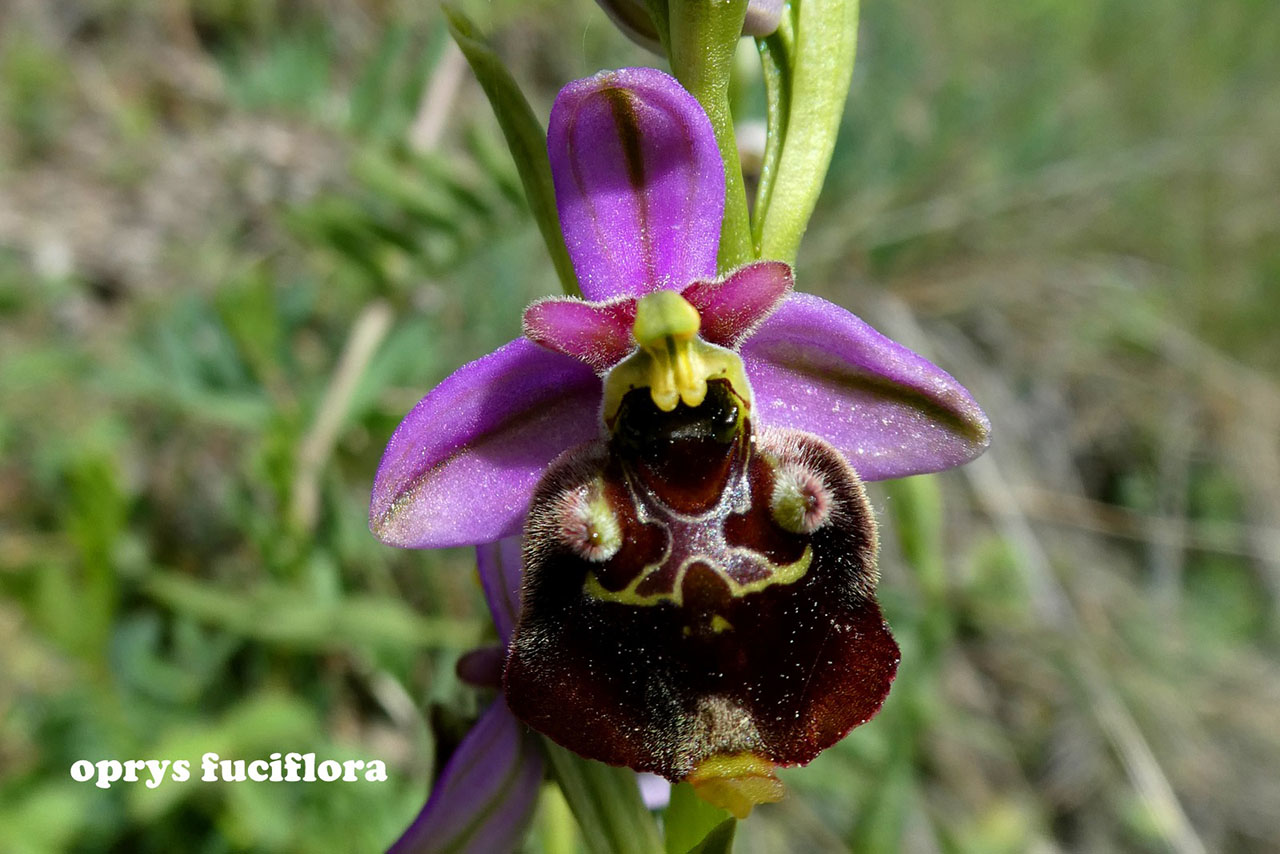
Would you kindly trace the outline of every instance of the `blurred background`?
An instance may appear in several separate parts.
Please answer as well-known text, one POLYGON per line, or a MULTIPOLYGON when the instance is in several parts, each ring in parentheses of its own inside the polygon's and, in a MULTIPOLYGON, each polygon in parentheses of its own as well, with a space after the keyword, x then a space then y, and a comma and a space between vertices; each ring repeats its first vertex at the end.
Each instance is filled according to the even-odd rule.
MULTIPOLYGON (((368 491, 385 440, 416 399, 460 364, 519 334, 519 310, 558 286, 488 106, 428 0, 7 0, 0 20, 0 852, 342 852, 383 850, 418 811, 435 770, 484 702, 452 675, 457 656, 491 634, 468 551, 404 552, 381 546, 366 530, 368 491), (388 783, 91 785, 69 779, 75 759, 257 758, 288 750, 388 762, 388 783)), ((800 255, 798 286, 835 300, 942 364, 972 390, 995 424, 991 452, 967 469, 872 488, 884 539, 881 597, 905 653, 900 679, 882 714, 807 768, 786 773, 791 798, 759 809, 740 830, 738 852, 1273 851, 1280 845, 1280 127, 1280 5, 1270 0, 875 0, 864 5, 858 67, 829 181, 800 255)), ((461 2, 493 40, 544 119, 558 86, 604 67, 657 62, 620 36, 590 0, 461 2)), ((566 850, 548 829, 562 810, 542 810, 528 850, 566 850)), ((763 114, 759 84, 745 72, 738 105, 744 120, 763 114)))

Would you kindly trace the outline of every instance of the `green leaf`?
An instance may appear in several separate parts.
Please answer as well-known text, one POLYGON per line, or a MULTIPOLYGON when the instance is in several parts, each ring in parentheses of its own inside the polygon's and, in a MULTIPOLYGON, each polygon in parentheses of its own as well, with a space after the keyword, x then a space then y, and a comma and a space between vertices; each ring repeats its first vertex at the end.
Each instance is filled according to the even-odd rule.
POLYGON ((586 846, 594 854, 658 854, 664 850, 656 825, 643 803, 634 772, 580 757, 544 738, 544 746, 553 777, 559 785, 577 820, 586 846))
POLYGON ((66 643, 88 661, 100 663, 100 651, 105 648, 115 620, 120 594, 114 550, 127 524, 129 507, 121 482, 117 463, 103 451, 90 450, 72 464, 66 474, 63 531, 75 550, 78 559, 76 569, 59 568, 54 581, 44 588, 43 611, 66 643), (70 610, 56 598, 59 593, 75 604, 70 610))
MULTIPOLYGON (((782 140, 767 182, 758 198, 756 234, 760 257, 793 262, 827 173, 850 84, 855 56, 858 13, 858 0, 807 0, 789 5, 778 36, 764 40, 766 83, 769 99, 769 134, 782 140), (788 30, 792 39, 792 49, 785 49, 788 30), (803 133, 786 133, 792 128, 803 128, 803 133)), ((766 169, 770 162, 766 150, 766 169)))
POLYGON ((668 0, 646 0, 646 7, 654 28, 657 32, 663 53, 667 56, 671 56, 671 50, 669 16, 668 0))
POLYGON ((849 841, 850 850, 872 852, 901 850, 904 833, 910 811, 915 788, 913 766, 914 753, 911 747, 917 735, 908 721, 903 726, 909 731, 897 733, 889 760, 876 773, 876 784, 863 802, 849 841))
MULTIPOLYGON (((667 854, 681 854, 702 849, 726 823, 730 827, 728 841, 732 841, 734 820, 728 812, 712 805, 698 796, 690 784, 682 783, 672 787, 670 803, 664 814, 665 844, 667 854)), ((727 843, 725 848, 713 848, 705 850, 728 850, 727 843)))
POLYGON ((398 82, 395 78, 398 64, 409 49, 411 32, 409 28, 400 24, 391 24, 382 34, 370 60, 362 70, 351 92, 348 122, 357 134, 366 135, 380 129, 379 124, 386 121, 393 92, 398 82))
POLYGON ((548 784, 544 786, 541 793, 536 823, 536 836, 543 854, 578 854, 578 828, 570 808, 561 791, 557 786, 548 784))
POLYGON ((544 130, 518 85, 495 52, 477 36, 474 24, 458 10, 446 6, 445 11, 450 31, 466 58, 482 87, 493 109, 519 171, 530 209, 541 232, 564 290, 568 295, 581 295, 580 289, 564 242, 557 210, 544 130))
POLYGON ((889 506, 893 516, 904 558, 915 570, 922 586, 931 596, 942 595, 945 588, 943 517, 942 494, 935 478, 927 476, 918 476, 888 481, 885 487, 891 499, 889 506))
POLYGON ((735 819, 729 818, 711 830, 701 842, 693 848, 689 850, 688 854, 731 854, 737 823, 735 819))
POLYGON ((474 621, 437 617, 422 617, 398 600, 357 594, 340 599, 318 600, 289 587, 262 584, 248 591, 228 589, 166 573, 156 573, 143 584, 145 593, 177 612, 245 637, 309 649, 376 646, 399 648, 466 648, 482 640, 482 627, 474 621))
POLYGON ((920 629, 920 661, 934 667, 951 633, 954 616, 948 599, 942 492, 933 476, 917 476, 890 481, 886 484, 894 525, 905 561, 912 569, 923 594, 920 629))
POLYGON ((761 59, 765 89, 768 130, 756 195, 755 214, 752 225, 755 250, 758 256, 761 251, 764 212, 768 209, 789 124, 792 69, 794 45, 790 14, 783 14, 778 31, 765 38, 756 40, 761 59))
POLYGON ((42 854, 46 852, 68 850, 92 816, 104 814, 100 804, 94 804, 94 798, 102 793, 97 789, 63 779, 55 781, 42 781, 29 789, 15 791, 0 808, 0 849, 13 854, 42 854))
POLYGON ((400 207, 410 216, 428 226, 449 230, 456 229, 462 217, 458 205, 437 189, 418 182, 389 157, 378 151, 366 149, 350 161, 353 175, 374 191, 400 207))

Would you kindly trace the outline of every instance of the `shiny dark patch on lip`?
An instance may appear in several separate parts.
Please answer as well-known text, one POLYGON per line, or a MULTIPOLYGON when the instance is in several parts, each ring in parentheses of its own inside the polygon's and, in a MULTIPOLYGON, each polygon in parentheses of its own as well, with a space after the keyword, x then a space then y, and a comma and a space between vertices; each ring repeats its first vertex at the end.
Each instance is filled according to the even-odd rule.
POLYGON ((699 407, 690 407, 681 402, 671 412, 663 412, 654 403, 647 388, 636 389, 625 395, 619 409, 611 442, 611 450, 665 505, 679 513, 692 514, 706 511, 716 504, 726 488, 730 470, 749 434, 741 428, 742 414, 739 400, 725 380, 713 380, 708 383, 707 397, 699 407))

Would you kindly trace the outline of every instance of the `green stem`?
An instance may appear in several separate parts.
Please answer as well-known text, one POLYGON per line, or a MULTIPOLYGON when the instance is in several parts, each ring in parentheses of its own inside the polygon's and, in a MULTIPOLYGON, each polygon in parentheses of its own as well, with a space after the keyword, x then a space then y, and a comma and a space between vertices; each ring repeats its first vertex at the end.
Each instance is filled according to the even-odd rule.
POLYGON ((664 815, 666 854, 687 854, 702 844, 714 830, 727 822, 732 826, 733 818, 728 812, 712 805, 697 795, 690 784, 682 783, 672 787, 670 802, 664 815))
POLYGON ((543 854, 575 854, 578 849, 578 835, 577 826, 571 809, 559 788, 554 785, 546 785, 541 795, 539 823, 543 854))
POLYGON ((580 757, 544 738, 543 743, 553 779, 557 782, 579 825, 585 845, 592 854, 663 854, 663 845, 655 823, 642 802, 634 772, 580 757))
POLYGON ((755 258, 744 185, 729 100, 729 84, 734 55, 747 7, 747 0, 668 0, 669 53, 673 72, 682 85, 697 98, 710 119, 724 166, 725 178, 725 206, 718 265, 723 272, 741 265, 755 258))
POLYGON ((918 792, 917 764, 920 760, 922 743, 933 726, 941 668, 954 626, 947 600, 946 557, 943 533, 944 517, 941 491, 934 477, 921 476, 889 481, 886 486, 902 557, 919 582, 922 601, 914 624, 900 629, 904 648, 913 650, 901 665, 893 691, 877 723, 888 735, 890 751, 876 772, 877 784, 863 803, 850 841, 853 851, 887 851, 900 850, 918 792))

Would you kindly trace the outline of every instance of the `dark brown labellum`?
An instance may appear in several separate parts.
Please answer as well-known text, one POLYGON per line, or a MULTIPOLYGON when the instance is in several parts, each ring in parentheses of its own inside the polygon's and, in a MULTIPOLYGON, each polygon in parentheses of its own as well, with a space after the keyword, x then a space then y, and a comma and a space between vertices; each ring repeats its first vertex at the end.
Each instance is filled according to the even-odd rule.
POLYGON ((643 388, 625 396, 610 440, 585 445, 556 461, 536 490, 525 531, 523 608, 507 661, 504 689, 516 716, 580 755, 681 780, 712 758, 748 754, 778 765, 805 764, 879 710, 895 673, 900 654, 873 596, 877 579, 875 526, 859 479, 837 451, 813 435, 772 429, 755 435, 743 404, 726 382, 713 380, 702 405, 660 412, 643 388))

